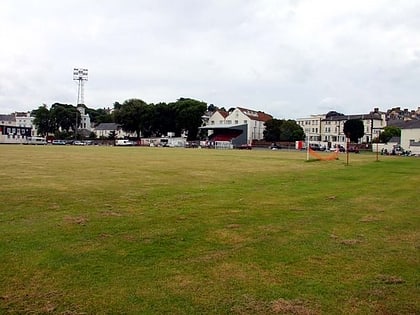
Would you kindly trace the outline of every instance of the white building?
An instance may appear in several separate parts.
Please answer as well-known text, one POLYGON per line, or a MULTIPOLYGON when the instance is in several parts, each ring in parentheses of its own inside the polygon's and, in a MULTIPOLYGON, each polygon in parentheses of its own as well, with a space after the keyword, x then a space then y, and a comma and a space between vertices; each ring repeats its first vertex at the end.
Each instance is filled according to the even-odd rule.
POLYGON ((78 105, 77 108, 79 110, 80 114, 80 120, 78 128, 83 129, 90 131, 92 130, 92 128, 91 124, 90 117, 85 111, 85 106, 83 105, 78 105))
POLYGON ((405 121, 404 124, 400 125, 401 131, 401 147, 405 150, 417 155, 420 155, 420 120, 413 120, 409 121, 405 121))
POLYGON ((36 132, 33 125, 33 117, 30 116, 30 112, 18 112, 8 115, 0 115, 0 143, 25 143, 28 137, 35 136, 36 132))
POLYGON ((242 142, 237 144, 252 144, 252 140, 262 140, 264 136, 263 133, 265 129, 265 122, 274 118, 272 116, 263 112, 239 107, 237 107, 228 112, 218 110, 211 115, 208 122, 208 125, 202 128, 209 130, 209 136, 215 134, 215 130, 221 130, 220 136, 222 137, 223 130, 231 130, 230 135, 226 135, 226 139, 231 136, 235 136, 234 130, 238 131, 241 134, 236 136, 242 142))
POLYGON ((109 138, 112 133, 115 133, 115 138, 118 139, 123 139, 129 137, 136 137, 136 133, 128 133, 122 130, 121 126, 115 123, 101 123, 93 129, 93 131, 96 135, 99 138, 104 139, 109 138))
POLYGON ((303 129, 307 138, 310 143, 316 143, 330 148, 338 145, 345 146, 346 142, 346 137, 343 131, 344 125, 347 120, 354 119, 359 119, 363 122, 364 128, 364 136, 358 141, 362 143, 371 143, 373 139, 377 138, 386 126, 386 115, 384 112, 380 112, 378 108, 367 114, 347 115, 331 115, 327 114, 323 115, 313 115, 308 118, 301 118, 296 121, 303 129))
MULTIPOLYGON (((16 126, 23 127, 28 127, 32 128, 34 127, 33 123, 34 117, 33 118, 30 114, 30 112, 17 112, 13 115, 15 116, 15 120, 16 126)), ((36 135, 34 134, 33 134, 31 135, 36 135)))
POLYGON ((301 126, 305 133, 306 139, 309 139, 310 142, 319 143, 321 140, 321 121, 326 118, 326 115, 312 115, 308 118, 301 118, 297 120, 297 124, 301 126))

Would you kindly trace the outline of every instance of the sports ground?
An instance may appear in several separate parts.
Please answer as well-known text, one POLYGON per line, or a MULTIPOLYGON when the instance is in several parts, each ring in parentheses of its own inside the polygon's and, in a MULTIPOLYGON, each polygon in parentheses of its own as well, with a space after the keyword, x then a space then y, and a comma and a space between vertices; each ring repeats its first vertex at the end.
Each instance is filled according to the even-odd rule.
POLYGON ((0 152, 0 313, 10 314, 334 314, 420 314, 419 232, 420 220, 420 159, 414 157, 380 156, 378 161, 373 153, 351 154, 347 165, 344 153, 338 160, 306 162, 306 152, 276 150, 217 150, 131 147, 23 146, 2 145, 0 152))

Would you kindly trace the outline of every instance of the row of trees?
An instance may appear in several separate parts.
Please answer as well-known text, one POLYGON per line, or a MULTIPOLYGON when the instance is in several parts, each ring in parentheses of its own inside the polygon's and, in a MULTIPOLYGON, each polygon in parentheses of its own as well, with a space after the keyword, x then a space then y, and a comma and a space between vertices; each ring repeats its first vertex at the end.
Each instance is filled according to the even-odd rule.
MULTIPOLYGON (((219 109, 214 104, 208 105, 204 102, 188 98, 181 98, 175 102, 167 103, 148 104, 140 99, 128 99, 121 104, 115 101, 112 113, 104 109, 90 109, 83 105, 86 113, 90 116, 91 122, 95 125, 106 122, 114 122, 120 125, 124 131, 136 134, 137 138, 144 137, 167 135, 168 132, 174 132, 176 136, 180 136, 184 131, 190 141, 199 138, 206 138, 205 134, 199 134, 199 128, 202 124, 202 117, 207 110, 214 111, 219 109)), ((54 135, 59 138, 74 138, 74 131, 80 129, 81 115, 75 106, 67 104, 54 103, 49 110, 45 104, 33 111, 34 121, 40 135, 54 135)), ((280 120, 275 119, 266 122, 265 141, 292 141, 304 139, 303 129, 292 120, 280 120)), ((93 138, 94 134, 89 135, 93 138)))
MULTIPOLYGON (((207 109, 207 104, 203 102, 188 98, 182 98, 174 102, 168 103, 148 104, 139 99, 130 99, 121 104, 116 101, 112 113, 104 109, 90 109, 85 106, 85 112, 90 116, 91 123, 95 125, 106 122, 114 122, 120 125, 125 132, 136 133, 137 137, 144 136, 144 137, 165 135, 169 132, 174 132, 178 137, 183 132, 187 133, 189 141, 197 138, 199 129, 202 123, 202 117, 207 109)), ((80 129, 81 117, 80 113, 75 106, 67 104, 54 103, 49 110, 46 104, 31 112, 34 119, 34 124, 37 128, 39 134, 43 136, 52 135, 62 138, 67 138, 74 137, 74 131, 80 129)))
MULTIPOLYGON (((45 104, 37 109, 32 111, 31 115, 35 118, 33 122, 37 128, 38 134, 43 136, 54 135, 55 137, 64 139, 74 137, 75 130, 79 129, 81 125, 81 115, 75 106, 68 104, 54 103, 49 110, 45 104), (76 121, 78 125, 76 129, 76 121)), ((90 117, 92 123, 97 124, 104 122, 113 122, 113 117, 109 112, 104 109, 90 109, 83 105, 80 105, 85 107, 85 111, 90 117)), ((92 133, 88 137, 94 138, 96 134, 92 133)))
POLYGON ((54 103, 49 110, 46 105, 41 106, 30 114, 35 118, 33 122, 37 129, 39 135, 46 136, 50 134, 56 134, 60 132, 64 134, 72 132, 75 130, 76 120, 80 121, 80 114, 78 110, 73 105, 54 103))
POLYGON ((119 124, 126 131, 136 133, 137 137, 141 135, 145 137, 166 135, 169 132, 174 132, 176 136, 180 136, 183 131, 187 134, 187 140, 197 140, 199 128, 202 124, 202 117, 205 113, 207 109, 207 103, 188 98, 181 98, 175 102, 169 103, 148 104, 139 99, 131 99, 126 101, 122 104, 118 103, 114 104, 114 121, 119 124))
MULTIPOLYGON (((202 117, 207 110, 214 111, 219 109, 214 104, 208 105, 204 102, 188 98, 181 98, 175 102, 167 103, 148 104, 140 99, 128 99, 121 104, 116 101, 112 113, 104 109, 90 109, 83 105, 93 124, 108 122, 114 122, 120 125, 124 131, 136 134, 136 138, 165 135, 169 132, 174 132, 176 136, 180 136, 184 131, 188 136, 188 140, 194 140, 198 138, 205 138, 205 134, 199 135, 199 128, 202 124, 202 117)), ((74 131, 80 128, 79 124, 76 129, 76 122, 81 123, 80 113, 74 105, 54 103, 49 110, 45 104, 33 111, 34 121, 40 135, 44 136, 53 134, 57 137, 64 138, 74 137, 74 131)), ((265 122, 264 140, 272 142, 281 141, 290 141, 303 140, 305 136, 304 130, 293 120, 285 120, 273 119, 265 122)), ((353 142, 357 142, 364 134, 363 124, 361 120, 348 120, 344 126, 344 132, 353 142)), ((400 135, 400 129, 393 127, 386 127, 378 139, 382 142, 387 142, 391 137, 400 135)), ((329 112, 333 115, 343 115, 335 112, 329 112)), ((96 137, 91 132, 90 137, 96 137)))

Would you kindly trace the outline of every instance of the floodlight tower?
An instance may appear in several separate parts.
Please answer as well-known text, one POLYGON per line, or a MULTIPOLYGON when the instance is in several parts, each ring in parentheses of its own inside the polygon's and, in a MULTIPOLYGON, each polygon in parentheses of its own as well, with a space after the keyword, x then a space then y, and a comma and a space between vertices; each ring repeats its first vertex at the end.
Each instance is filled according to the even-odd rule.
MULTIPOLYGON (((73 79, 74 81, 78 81, 78 91, 76 108, 78 108, 78 106, 82 104, 84 105, 84 82, 89 80, 88 79, 88 69, 82 68, 74 68, 73 71, 73 79)), ((77 136, 78 119, 77 118, 78 116, 76 111, 76 115, 75 136, 75 140, 77 136)))

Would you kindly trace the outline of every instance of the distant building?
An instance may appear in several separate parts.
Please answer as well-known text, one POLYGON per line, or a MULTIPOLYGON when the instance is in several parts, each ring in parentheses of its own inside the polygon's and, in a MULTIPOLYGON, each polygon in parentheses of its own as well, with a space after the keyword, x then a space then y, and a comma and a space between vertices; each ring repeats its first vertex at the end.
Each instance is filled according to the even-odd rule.
POLYGON ((363 122, 364 128, 364 135, 360 141, 362 143, 371 143, 373 139, 377 138, 387 124, 386 123, 386 113, 380 111, 376 107, 373 111, 367 114, 344 115, 340 114, 334 115, 313 115, 308 118, 301 118, 296 121, 302 127, 309 142, 323 145, 329 148, 339 145, 344 146, 346 143, 346 137, 343 130, 346 121, 352 119, 359 119, 363 122))
POLYGON ((420 155, 420 119, 403 120, 401 119, 394 119, 389 121, 390 125, 400 128, 401 130, 400 144, 403 149, 407 151, 411 151, 413 154, 420 155))
POLYGON ((394 108, 387 110, 386 115, 387 120, 416 120, 420 119, 420 107, 419 107, 415 110, 401 109, 401 107, 394 107, 394 108))
MULTIPOLYGON (((15 116, 16 126, 23 127, 29 127, 34 129, 33 132, 35 133, 35 131, 33 123, 34 117, 31 116, 30 112, 17 112, 13 115, 15 116)), ((35 134, 31 134, 34 135, 36 135, 35 134)))
POLYGON ((116 140, 117 139, 121 139, 129 137, 129 138, 137 136, 134 134, 136 133, 128 133, 122 130, 121 126, 119 124, 113 123, 100 123, 100 124, 96 126, 93 130, 97 137, 103 139, 109 138, 114 131, 115 135, 116 140))
POLYGON ((33 117, 30 116, 30 112, 16 112, 16 113, 5 115, 0 113, 0 143, 22 143, 26 142, 27 138, 36 135, 36 131, 33 125, 33 117))
POLYGON ((208 125, 201 128, 209 131, 208 132, 210 141, 212 138, 221 139, 220 141, 231 141, 236 146, 240 145, 251 144, 253 140, 262 140, 264 136, 263 133, 265 129, 265 122, 274 118, 272 116, 263 112, 240 107, 236 107, 228 112, 219 110, 215 111, 209 118, 208 125))
POLYGON ((80 114, 80 120, 78 128, 80 129, 84 129, 90 131, 92 131, 92 129, 90 117, 85 111, 86 107, 83 105, 78 105, 77 108, 79 110, 80 114))

